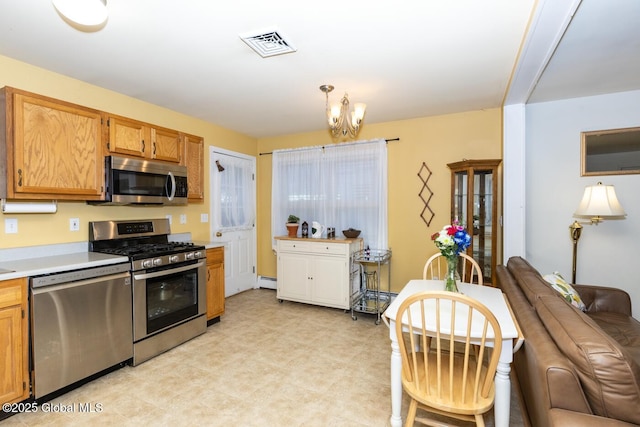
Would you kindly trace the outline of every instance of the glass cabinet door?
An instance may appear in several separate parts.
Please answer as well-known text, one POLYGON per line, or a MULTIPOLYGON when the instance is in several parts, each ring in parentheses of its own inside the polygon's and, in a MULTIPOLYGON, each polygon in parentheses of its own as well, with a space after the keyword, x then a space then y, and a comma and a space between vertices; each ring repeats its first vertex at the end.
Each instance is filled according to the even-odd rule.
POLYGON ((482 271, 484 284, 493 285, 493 273, 499 257, 498 250, 500 224, 495 221, 499 218, 497 201, 498 183, 498 170, 501 160, 467 160, 448 165, 452 173, 452 207, 451 216, 452 221, 457 220, 463 225, 472 236, 472 244, 467 250, 467 254, 473 257, 478 263, 482 271))

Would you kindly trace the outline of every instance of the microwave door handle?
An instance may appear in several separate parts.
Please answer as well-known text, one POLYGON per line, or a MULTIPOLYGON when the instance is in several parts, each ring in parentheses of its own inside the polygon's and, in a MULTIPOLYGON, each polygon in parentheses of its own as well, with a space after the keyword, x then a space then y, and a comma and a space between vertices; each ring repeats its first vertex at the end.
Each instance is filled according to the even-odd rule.
MULTIPOLYGON (((171 190, 169 195, 168 196, 168 200, 171 201, 174 199, 176 188, 176 181, 174 176, 172 172, 168 172, 168 178, 167 185, 170 179, 171 183, 171 190)), ((169 189, 167 187, 167 193, 169 193, 169 189)))

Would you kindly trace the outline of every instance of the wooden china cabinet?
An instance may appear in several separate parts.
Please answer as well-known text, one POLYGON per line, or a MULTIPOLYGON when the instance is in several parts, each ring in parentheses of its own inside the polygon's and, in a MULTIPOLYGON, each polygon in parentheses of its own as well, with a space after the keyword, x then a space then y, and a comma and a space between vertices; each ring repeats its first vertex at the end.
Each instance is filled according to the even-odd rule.
POLYGON ((501 261, 501 232, 500 179, 501 159, 484 159, 482 160, 466 160, 448 164, 451 174, 451 221, 458 220, 472 236, 472 244, 467 250, 467 254, 473 257, 478 263, 482 271, 484 282, 495 286, 494 272, 497 264, 501 261))

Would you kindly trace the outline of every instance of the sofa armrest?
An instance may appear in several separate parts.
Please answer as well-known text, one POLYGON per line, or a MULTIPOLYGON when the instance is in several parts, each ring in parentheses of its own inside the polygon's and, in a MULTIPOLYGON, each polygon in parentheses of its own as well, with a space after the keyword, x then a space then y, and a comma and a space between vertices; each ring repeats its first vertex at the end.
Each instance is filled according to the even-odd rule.
POLYGON ((631 317, 631 299, 627 292, 617 288, 600 286, 586 285, 574 285, 574 287, 587 307, 587 312, 599 312, 603 311, 620 313, 631 317))
POLYGON ((628 427, 635 426, 637 425, 618 420, 579 412, 575 412, 563 409, 553 408, 549 411, 551 426, 564 427, 628 427))

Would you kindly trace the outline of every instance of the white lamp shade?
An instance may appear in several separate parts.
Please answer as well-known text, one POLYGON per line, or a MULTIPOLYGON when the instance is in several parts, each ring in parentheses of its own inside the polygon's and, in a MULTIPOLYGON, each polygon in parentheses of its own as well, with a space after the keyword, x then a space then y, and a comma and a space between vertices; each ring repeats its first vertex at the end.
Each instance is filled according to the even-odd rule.
POLYGON ((364 117, 366 109, 366 104, 362 103, 355 103, 354 106, 354 112, 353 114, 355 118, 359 121, 361 121, 364 117))
POLYGON ((621 217, 626 215, 616 196, 614 187, 611 185, 604 185, 600 182, 595 186, 586 186, 583 197, 579 205, 573 216, 588 217, 621 217))
POLYGON ((52 0, 53 4, 55 8, 63 17, 72 22, 82 26, 90 27, 99 26, 105 23, 108 17, 108 12, 106 6, 106 1, 100 0, 52 0))

